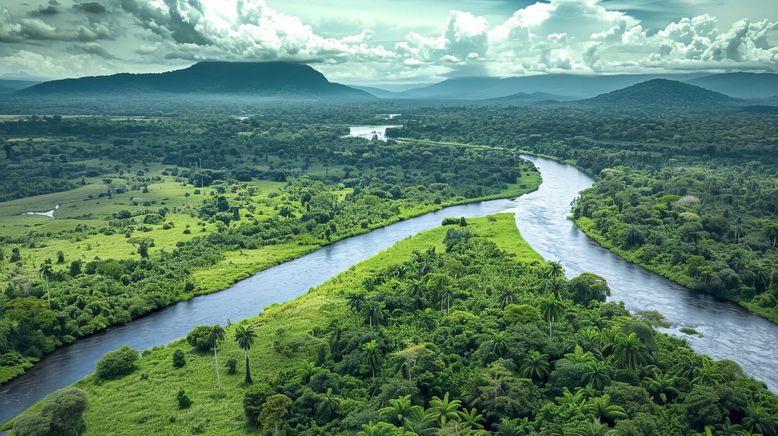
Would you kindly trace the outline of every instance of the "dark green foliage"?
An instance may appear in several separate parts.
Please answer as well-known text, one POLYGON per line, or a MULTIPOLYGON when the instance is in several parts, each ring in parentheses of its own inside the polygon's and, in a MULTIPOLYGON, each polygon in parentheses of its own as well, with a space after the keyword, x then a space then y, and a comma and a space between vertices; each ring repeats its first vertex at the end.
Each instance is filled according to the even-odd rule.
POLYGON ((568 290, 573 301, 577 304, 585 305, 593 301, 605 302, 606 298, 612 294, 606 282, 603 278, 591 273, 582 273, 582 274, 570 280, 568 284, 568 290))
POLYGON ((211 350, 212 345, 209 338, 212 329, 211 326, 199 325, 189 332, 186 338, 188 344, 193 347, 199 351, 204 352, 211 350))
POLYGON ((96 373, 99 378, 104 379, 111 379, 118 378, 130 373, 135 369, 135 363, 138 359, 138 355, 136 351, 127 346, 124 346, 116 350, 106 353, 97 363, 97 368, 96 373))
POLYGON ((179 409, 185 409, 190 407, 192 403, 191 399, 188 396, 183 388, 178 390, 177 397, 177 401, 179 409))
POLYGON ((186 365, 186 359, 184 354, 183 351, 179 350, 175 350, 172 357, 172 364, 174 368, 181 368, 186 365))
POLYGON ((65 436, 74 436, 82 434, 86 429, 83 417, 83 413, 88 405, 86 393, 77 389, 69 388, 53 393, 44 401, 44 405, 38 412, 29 414, 14 421, 13 431, 16 436, 46 436, 50 435, 65 436))
POLYGON ((232 375, 236 373, 237 371, 237 364, 238 362, 236 358, 232 357, 231 357, 226 360, 225 365, 228 369, 228 374, 232 375))

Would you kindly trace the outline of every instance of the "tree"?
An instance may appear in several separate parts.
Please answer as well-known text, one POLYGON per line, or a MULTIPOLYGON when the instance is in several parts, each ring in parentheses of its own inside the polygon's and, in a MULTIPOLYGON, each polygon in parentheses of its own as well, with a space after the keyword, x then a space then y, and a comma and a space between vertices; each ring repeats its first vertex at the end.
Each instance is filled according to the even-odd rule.
POLYGON ((83 419, 83 414, 88 406, 87 395, 81 390, 69 388, 54 393, 43 403, 43 407, 39 410, 18 418, 14 422, 13 431, 15 435, 81 435, 86 429, 86 425, 83 419))
POLYGON ((592 301, 596 301, 605 302, 607 297, 611 295, 611 291, 604 278, 591 273, 583 273, 568 282, 568 289, 573 300, 576 304, 585 305, 592 301))
POLYGON ((363 313, 365 317, 368 321, 371 328, 378 325, 388 316, 388 312, 385 308, 385 303, 375 300, 370 300, 365 303, 363 307, 363 313))
POLYGON ((623 333, 618 333, 614 340, 614 354, 619 365, 623 368, 635 371, 642 365, 646 363, 650 360, 650 355, 643 343, 641 342, 636 333, 632 332, 628 336, 623 333))
POLYGON ((540 302, 540 311, 544 319, 549 325, 549 336, 551 336, 553 323, 561 316, 564 307, 563 303, 552 294, 551 294, 540 302))
POLYGON ((458 420, 460 416, 458 412, 461 406, 461 400, 449 400, 449 394, 447 391, 442 398, 435 396, 430 400, 430 407, 427 412, 434 419, 439 421, 443 427, 448 420, 458 420))
POLYGON ((524 377, 539 381, 543 381, 549 374, 550 364, 548 361, 548 355, 542 354, 536 350, 532 350, 525 358, 518 372, 524 377))
POLYGON ((224 340, 225 334, 224 328, 217 324, 210 327, 210 330, 207 337, 207 341, 210 346, 214 352, 215 366, 217 385, 217 389, 221 390, 220 376, 220 372, 219 368, 218 361, 217 349, 219 344, 224 340))
POLYGON ((611 397, 606 393, 605 395, 591 399, 584 407, 585 411, 600 420, 604 420, 610 424, 613 424, 616 419, 623 418, 627 418, 627 415, 621 406, 611 404, 611 397))
POLYGON ((333 393, 332 388, 328 388, 325 394, 322 395, 319 403, 316 407, 316 412, 320 415, 325 417, 329 419, 335 416, 340 406, 339 399, 333 393))
POLYGON ((375 340, 372 340, 362 345, 362 361, 371 371, 373 380, 375 379, 376 373, 380 368, 383 361, 383 352, 375 340))
POLYGON ((458 413, 461 422, 465 425, 472 430, 480 430, 484 428, 481 423, 485 421, 484 416, 478 412, 477 408, 472 408, 469 410, 463 407, 463 410, 458 413))
POLYGON ((597 361, 593 361, 586 364, 585 365, 584 379, 582 380, 589 385, 596 389, 602 389, 610 383, 609 367, 605 362, 597 361))
POLYGON ((186 365, 186 360, 183 351, 176 349, 178 350, 175 350, 172 356, 172 364, 174 368, 180 368, 186 365))
POLYGON ((492 352, 501 358, 507 352, 508 348, 508 340, 506 334, 502 331, 492 333, 492 337, 490 341, 490 347, 492 352))
POLYGON ((245 357, 245 383, 248 384, 252 383, 250 371, 249 350, 251 347, 257 336, 253 326, 244 327, 243 325, 237 325, 234 335, 235 340, 244 351, 245 357))
POLYGON ((96 373, 99 378, 104 379, 109 379, 118 378, 131 372, 135 369, 135 363, 138 358, 138 353, 126 345, 118 349, 107 353, 96 363, 96 373))
POLYGON ((177 397, 178 407, 181 409, 185 409, 190 407, 192 402, 191 401, 191 400, 188 396, 183 388, 181 388, 178 392, 177 397))
POLYGON ((778 436, 778 417, 767 412, 763 409, 758 407, 746 409, 747 415, 743 420, 742 425, 750 432, 756 434, 761 434, 765 436, 778 436))
POLYGON ((412 407, 410 394, 399 398, 389 400, 389 405, 379 410, 380 417, 387 422, 397 425, 402 425, 406 419, 410 417, 412 407))
POLYGON ((365 294, 361 293, 356 293, 348 296, 348 304, 351 310, 354 311, 357 317, 357 322, 360 323, 360 318, 364 308, 366 301, 365 294))
POLYGON ((262 406, 261 411, 258 417, 260 423, 267 429, 273 429, 274 434, 278 434, 279 425, 283 424, 285 418, 289 413, 293 403, 291 399, 285 395, 281 394, 275 394, 268 397, 262 406))

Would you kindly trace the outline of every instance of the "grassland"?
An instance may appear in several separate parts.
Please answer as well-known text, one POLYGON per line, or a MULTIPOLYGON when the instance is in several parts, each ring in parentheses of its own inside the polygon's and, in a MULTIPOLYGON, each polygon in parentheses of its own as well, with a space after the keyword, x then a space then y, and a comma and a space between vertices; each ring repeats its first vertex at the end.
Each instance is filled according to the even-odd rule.
MULTIPOLYGON (((231 376, 221 367, 222 389, 216 390, 213 355, 196 353, 183 339, 164 347, 158 347, 144 352, 135 372, 119 380, 100 381, 93 375, 73 384, 88 393, 90 405, 86 413, 87 434, 171 434, 243 434, 246 429, 241 404, 245 388, 242 369, 231 376), (190 409, 181 410, 177 407, 176 394, 180 388, 184 388, 194 403, 190 409), (188 364, 180 369, 174 369, 170 363, 174 350, 183 350, 188 364)), ((255 325, 259 337, 250 352, 254 378, 260 379, 308 358, 319 340, 308 334, 316 327, 325 327, 332 319, 347 316, 345 294, 373 272, 408 259, 414 251, 434 247, 442 251, 446 227, 438 227, 402 241, 392 247, 353 267, 291 302, 270 306, 258 317, 240 322, 255 325), (273 347, 274 334, 280 328, 287 330, 288 343, 299 344, 299 350, 290 358, 278 354, 273 347)), ((468 229, 476 235, 493 241, 502 249, 515 254, 519 260, 536 261, 543 259, 520 236, 512 214, 498 214, 493 216, 468 220, 468 229)), ((242 362, 242 352, 232 340, 228 340, 219 349, 219 358, 222 363, 231 356, 242 362)), ((227 337, 231 338, 234 326, 227 327, 227 337)), ((12 428, 9 422, 2 429, 12 428)))

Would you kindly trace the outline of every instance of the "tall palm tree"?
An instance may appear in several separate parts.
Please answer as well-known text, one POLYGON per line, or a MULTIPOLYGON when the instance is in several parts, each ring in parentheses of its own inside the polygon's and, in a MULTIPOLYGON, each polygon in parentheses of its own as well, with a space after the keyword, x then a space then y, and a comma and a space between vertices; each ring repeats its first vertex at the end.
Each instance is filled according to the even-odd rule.
POLYGON ((251 384, 252 382, 250 370, 249 351, 255 340, 257 335, 252 325, 245 327, 242 325, 238 325, 234 334, 234 339, 244 351, 245 359, 245 384, 251 384))
POLYGON ((365 317, 368 321, 371 328, 375 325, 379 324, 388 316, 388 312, 385 308, 385 303, 375 300, 370 300, 364 304, 363 308, 363 312, 365 317))
POLYGON ((376 371, 380 369, 381 364, 383 360, 383 354, 380 348, 375 340, 372 340, 362 345, 362 360, 371 370, 372 374, 372 378, 375 379, 376 371))
POLYGON ((573 363, 580 364, 588 364, 597 361, 592 354, 583 350, 581 346, 576 344, 575 348, 573 353, 568 353, 564 355, 565 359, 573 363))
POLYGON ((224 328, 217 324, 212 326, 210 330, 207 338, 208 342, 214 351, 214 355, 216 372, 217 385, 217 389, 221 390, 220 375, 218 360, 217 349, 219 344, 224 340, 225 336, 225 332, 224 328))
POLYGON ((498 296, 498 300, 501 308, 505 308, 506 306, 515 302, 516 300, 516 293, 509 289, 503 289, 498 296))
POLYGON ((573 430, 570 434, 574 436, 606 436, 614 433, 607 426, 596 419, 592 419, 592 421, 585 424, 584 425, 573 430))
POLYGON ((547 277, 550 278, 561 277, 564 273, 564 268, 562 267, 561 260, 551 261, 547 263, 548 267, 546 274, 547 277))
POLYGON ((497 428, 496 435, 501 436, 522 436, 528 434, 532 434, 533 430, 528 418, 526 417, 521 419, 511 419, 503 418, 500 423, 496 425, 497 428))
POLYGON ((412 412, 411 395, 407 395, 396 399, 389 400, 389 406, 383 408, 379 410, 379 414, 384 421, 397 425, 402 425, 406 419, 410 417, 412 412))
POLYGON ((765 436, 774 436, 778 435, 778 419, 760 408, 749 408, 747 411, 747 415, 743 420, 742 425, 750 432, 757 434, 761 434, 765 436))
POLYGON ((670 374, 658 372, 657 374, 644 378, 644 384, 647 390, 658 404, 665 404, 680 395, 680 391, 674 387, 676 378, 670 374))
POLYGON ((458 411, 461 406, 461 400, 449 400, 449 394, 447 391, 442 399, 436 396, 434 396, 430 402, 430 408, 426 411, 429 415, 441 423, 441 426, 445 425, 448 420, 456 420, 459 418, 458 411))
POLYGON ((526 356, 522 365, 521 366, 519 371, 522 376, 533 380, 542 381, 548 376, 550 365, 548 361, 548 354, 541 354, 538 350, 533 350, 526 356))
POLYGON ((354 311, 357 317, 357 324, 360 324, 361 316, 366 299, 365 295, 361 293, 355 293, 348 296, 348 304, 350 309, 354 311))
POLYGON ((553 323, 561 316, 564 307, 562 302, 559 300, 552 294, 541 301, 539 308, 544 319, 549 325, 549 336, 551 336, 553 323))
POLYGON ((613 348, 616 359, 622 368, 633 370, 637 370, 638 367, 646 363, 650 360, 650 355, 644 344, 640 340, 634 332, 627 335, 620 333, 615 337, 613 348))

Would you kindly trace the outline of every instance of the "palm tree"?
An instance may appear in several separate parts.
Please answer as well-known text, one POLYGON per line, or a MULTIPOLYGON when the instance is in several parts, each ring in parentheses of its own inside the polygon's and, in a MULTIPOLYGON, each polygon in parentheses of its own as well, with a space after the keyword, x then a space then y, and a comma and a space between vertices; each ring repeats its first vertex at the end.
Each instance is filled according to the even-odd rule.
POLYGON ((627 418, 627 415, 622 407, 618 405, 611 404, 611 400, 610 395, 606 394, 600 397, 594 398, 584 406, 584 410, 592 415, 597 419, 604 420, 610 424, 612 424, 616 419, 623 418, 627 418))
POLYGON ((420 281, 416 280, 412 282, 408 289, 408 293, 410 297, 414 302, 416 306, 419 310, 423 306, 424 288, 420 281))
POLYGON ((461 406, 461 400, 449 400, 449 394, 447 391, 442 399, 436 396, 434 396, 430 402, 430 407, 426 412, 434 419, 440 421, 441 425, 445 425, 448 420, 456 420, 459 418, 458 411, 461 406))
POLYGON ((372 374, 372 378, 375 380, 376 372, 380 367, 383 360, 383 354, 380 348, 375 340, 372 340, 362 345, 362 360, 371 370, 372 374))
POLYGON ((620 333, 616 336, 613 347, 615 357, 622 368, 633 370, 637 370, 638 367, 648 362, 650 358, 650 355, 646 348, 634 332, 627 335, 620 333))
POLYGON ((424 411, 423 407, 419 406, 411 406, 409 416, 404 418, 403 423, 403 427, 407 430, 420 436, 431 436, 437 434, 436 421, 424 411))
POLYGON ((493 334, 490 341, 491 347, 491 351, 497 355, 497 356, 501 357, 507 352, 508 346, 507 336, 504 332, 500 331, 493 334))
POLYGON ((368 321, 371 328, 375 325, 377 325, 381 322, 388 316, 388 312, 385 308, 385 303, 375 300, 371 300, 364 304, 363 308, 363 312, 365 316, 368 321))
POLYGON ((225 336, 225 332, 224 328, 217 324, 217 325, 212 325, 207 338, 208 342, 214 351, 214 355, 216 372, 217 385, 217 389, 221 390, 220 378, 220 374, 218 362, 217 349, 219 344, 224 340, 225 336))
POLYGON ((596 389, 602 389, 610 383, 609 368, 604 362, 598 361, 594 361, 586 364, 585 367, 585 371, 583 377, 584 382, 596 389))
POLYGON ((564 272, 564 269, 561 264, 561 259, 556 261, 551 261, 547 263, 548 267, 548 270, 546 274, 547 278, 553 278, 562 276, 564 272))
POLYGON ((534 380, 542 381, 548 376, 550 365, 548 361, 548 355, 542 354, 537 350, 533 350, 528 354, 520 368, 519 372, 524 377, 534 380))
POLYGON ((409 416, 410 418, 412 407, 410 394, 396 399, 389 400, 389 406, 383 408, 379 410, 380 417, 387 422, 398 425, 402 425, 409 416))
POLYGON ((578 414, 584 411, 585 406, 588 404, 587 400, 590 393, 588 389, 582 388, 577 388, 573 394, 567 387, 563 387, 562 396, 554 398, 557 403, 575 414, 578 414))
POLYGON ((515 302, 516 298, 516 293, 509 289, 503 289, 500 293, 498 299, 501 308, 505 308, 506 306, 515 302))
POLYGON ((532 433, 532 428, 530 424, 529 418, 525 418, 519 419, 511 419, 503 418, 500 423, 496 425, 497 429, 496 435, 501 436, 521 436, 532 433))
POLYGON ((583 350, 581 346, 576 344, 575 348, 573 353, 568 353, 563 356, 572 363, 581 364, 587 364, 597 361, 592 354, 583 350))
POLYGON ((593 419, 592 421, 584 425, 573 430, 570 434, 574 436, 605 436, 613 433, 613 431, 596 419, 593 419))
POLYGON ((252 382, 250 371, 249 350, 255 340, 257 335, 252 325, 245 327, 242 325, 238 325, 235 331, 234 336, 235 340, 244 351, 245 357, 245 384, 251 384, 252 382))
POLYGON ((764 410, 760 408, 749 408, 747 411, 747 416, 743 419, 742 424, 749 432, 756 434, 761 434, 765 436, 774 436, 778 435, 778 418, 768 413, 764 410))
POLYGON ((722 376, 715 362, 707 356, 702 356, 702 366, 694 369, 694 376, 692 380, 693 384, 702 384, 710 386, 715 383, 722 381, 722 376))
POLYGON ((460 420, 464 424, 469 428, 473 430, 480 430, 484 428, 481 422, 484 422, 485 420, 484 416, 478 412, 476 408, 472 408, 468 411, 465 407, 463 410, 458 413, 460 420))
POLYGON ((52 270, 50 260, 48 260, 41 265, 40 270, 42 276, 45 282, 47 291, 47 297, 49 305, 51 304, 50 298, 51 296, 49 282, 52 274, 52 270))
POLYGON ((545 320, 549 325, 549 336, 553 335, 552 334, 552 326, 555 321, 561 316, 563 309, 563 303, 559 300, 552 294, 548 296, 548 297, 541 301, 540 305, 540 309, 541 313, 545 320))
POLYGON ((350 309, 354 311, 357 317, 357 324, 359 324, 361 319, 360 316, 361 316, 366 299, 365 295, 360 293, 356 293, 348 296, 348 304, 350 309))
POLYGON ((317 413, 323 416, 328 417, 332 417, 336 414, 338 409, 340 405, 338 398, 332 393, 332 388, 328 388, 326 393, 322 397, 320 401, 316 408, 317 413))
POLYGON ((647 390, 658 404, 665 404, 680 395, 679 390, 674 387, 676 377, 669 374, 663 374, 659 371, 656 375, 644 378, 644 383, 647 390))

